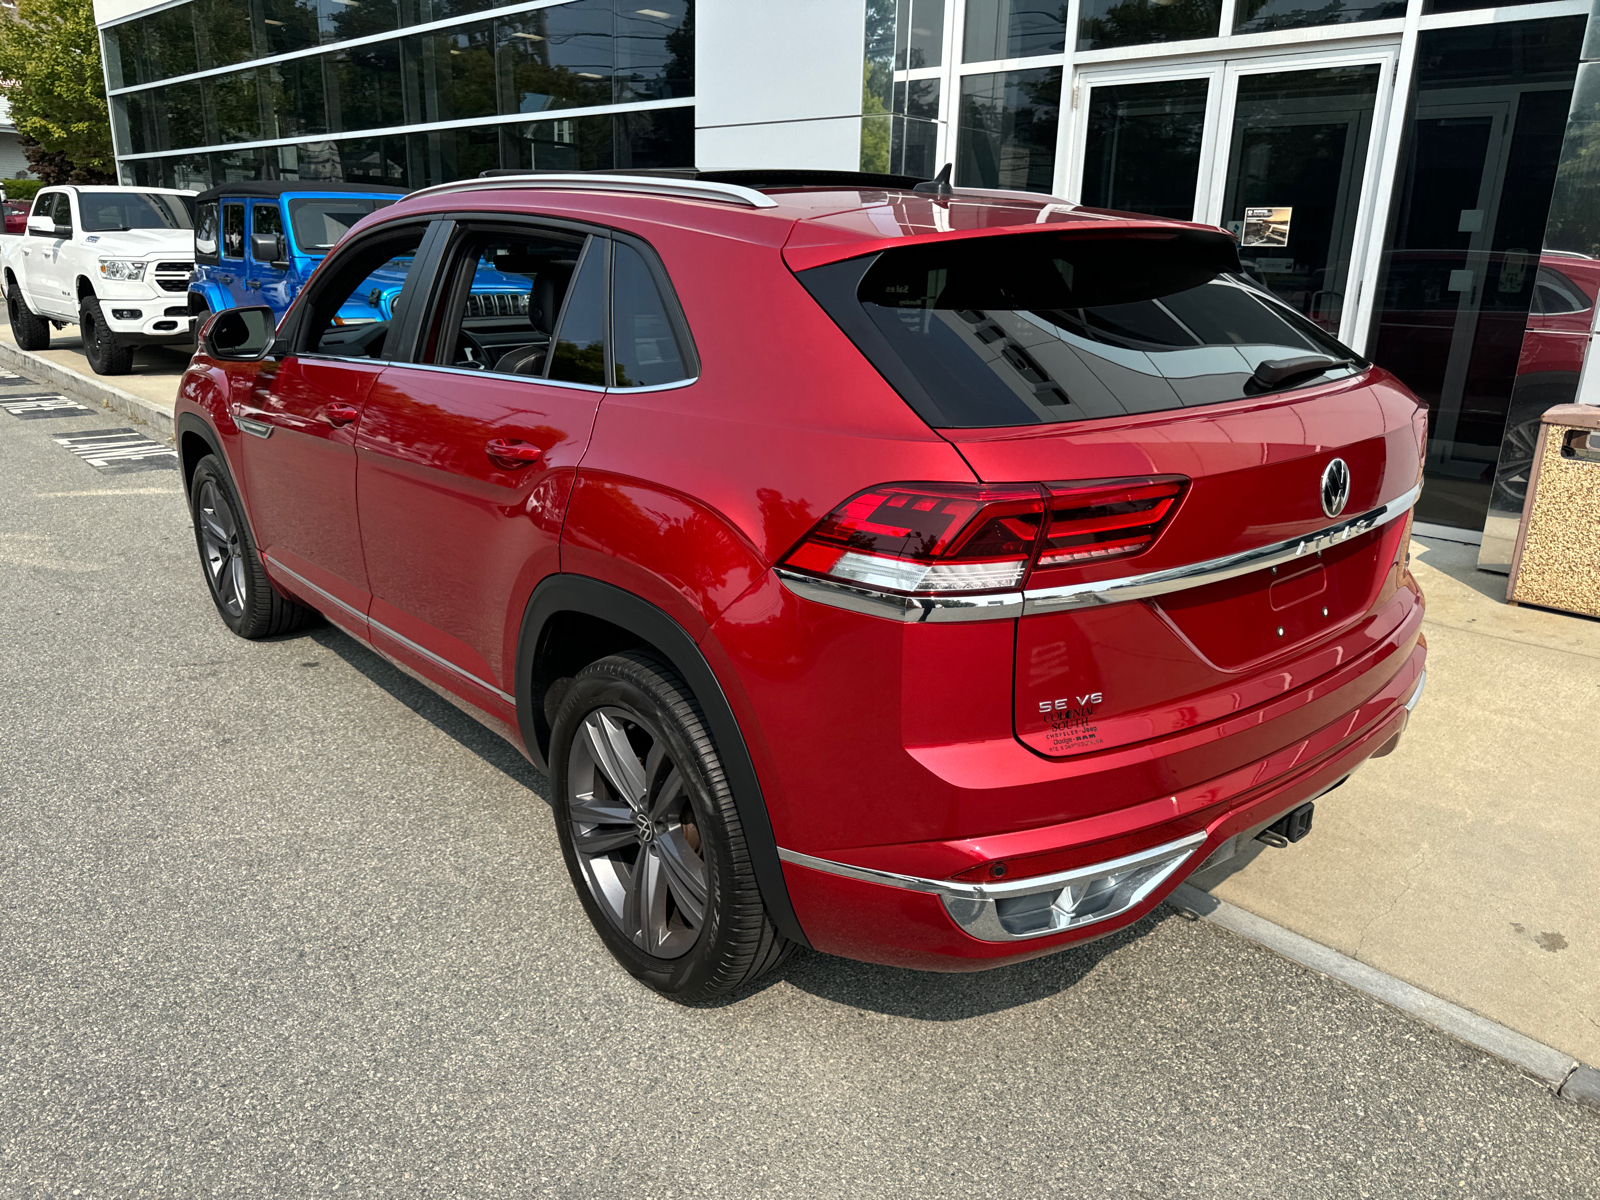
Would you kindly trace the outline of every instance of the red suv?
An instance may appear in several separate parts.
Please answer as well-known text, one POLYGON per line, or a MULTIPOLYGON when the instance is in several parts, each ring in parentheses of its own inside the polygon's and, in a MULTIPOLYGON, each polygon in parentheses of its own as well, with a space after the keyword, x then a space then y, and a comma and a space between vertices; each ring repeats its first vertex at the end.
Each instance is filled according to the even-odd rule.
POLYGON ((201 558, 219 614, 247 639, 290 631, 316 613, 478 713, 549 774, 558 831, 577 892, 611 953, 648 985, 684 1001, 726 993, 771 968, 794 946, 918 969, 975 970, 1052 952, 1135 922, 1185 876, 1267 828, 1297 838, 1315 798, 1397 742, 1423 684, 1422 597, 1407 567, 1409 514, 1419 489, 1423 411, 1405 388, 1240 276, 1235 242, 1219 229, 1079 209, 1035 195, 960 190, 898 177, 752 172, 649 177, 547 175, 477 180, 422 190, 360 222, 331 254, 275 330, 264 307, 214 316, 180 388, 176 427, 201 558), (350 323, 338 314, 374 275, 399 282, 391 320, 350 323))

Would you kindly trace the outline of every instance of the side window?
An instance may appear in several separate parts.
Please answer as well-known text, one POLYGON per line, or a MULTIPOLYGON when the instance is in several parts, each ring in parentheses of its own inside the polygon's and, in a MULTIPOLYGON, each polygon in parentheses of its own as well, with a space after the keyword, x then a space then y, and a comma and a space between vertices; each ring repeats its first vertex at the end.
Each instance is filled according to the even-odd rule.
POLYGON ((242 259, 244 254, 245 234, 245 213, 243 204, 230 202, 222 205, 222 257, 232 259, 242 259))
POLYGON ((549 379, 604 386, 606 377, 604 333, 605 319, 605 291, 607 238, 590 237, 559 320, 552 351, 549 379))
MULTIPOLYGON (((55 203, 60 193, 40 193, 36 198, 30 216, 44 216, 55 220, 55 203)), ((30 232, 33 236, 50 237, 54 234, 34 233, 30 232)))
POLYGON ((410 226, 373 239, 366 238, 330 260, 320 271, 307 299, 300 344, 303 353, 342 358, 385 358, 387 337, 396 306, 415 269, 416 254, 426 230, 421 226, 410 226))
POLYGON ((471 236, 461 247, 444 293, 430 360, 439 364, 511 375, 545 377, 549 363, 552 334, 572 291, 586 242, 584 236, 555 233, 484 232, 471 236))
POLYGON ((219 255, 219 204, 215 201, 209 201, 198 205, 197 219, 195 229, 195 255, 198 262, 216 262, 219 255))
POLYGON ((674 331, 674 323, 647 262, 637 249, 620 240, 613 244, 612 307, 613 385, 619 388, 653 386, 679 381, 691 377, 674 331))
POLYGON ((251 246, 253 261, 268 263, 280 260, 283 256, 281 252, 283 231, 280 213, 276 204, 257 204, 252 206, 252 238, 272 238, 274 243, 271 248, 258 244, 253 240, 251 246))

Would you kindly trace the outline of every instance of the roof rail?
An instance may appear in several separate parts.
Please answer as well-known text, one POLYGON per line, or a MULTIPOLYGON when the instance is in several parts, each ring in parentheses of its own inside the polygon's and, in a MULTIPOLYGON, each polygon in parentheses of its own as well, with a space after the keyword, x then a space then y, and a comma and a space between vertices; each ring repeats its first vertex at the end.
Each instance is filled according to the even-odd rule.
POLYGON ((644 193, 743 205, 755 208, 778 207, 778 202, 750 187, 710 181, 661 177, 581 173, 548 173, 530 172, 465 180, 423 188, 409 194, 411 198, 456 192, 524 187, 547 189, 644 193))

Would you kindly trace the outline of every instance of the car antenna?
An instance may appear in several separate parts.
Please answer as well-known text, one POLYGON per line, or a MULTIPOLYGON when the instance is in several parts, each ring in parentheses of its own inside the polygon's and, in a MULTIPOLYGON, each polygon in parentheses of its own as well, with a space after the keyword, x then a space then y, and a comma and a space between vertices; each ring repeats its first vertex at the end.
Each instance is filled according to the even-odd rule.
POLYGON ((912 190, 918 192, 934 193, 940 196, 949 196, 953 194, 951 179, 953 164, 948 161, 935 178, 914 185, 912 190))

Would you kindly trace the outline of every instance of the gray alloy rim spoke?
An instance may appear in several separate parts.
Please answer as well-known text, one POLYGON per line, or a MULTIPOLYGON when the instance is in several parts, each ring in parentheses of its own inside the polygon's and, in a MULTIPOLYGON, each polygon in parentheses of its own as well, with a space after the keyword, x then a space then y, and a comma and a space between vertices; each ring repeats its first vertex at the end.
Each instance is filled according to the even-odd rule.
POLYGON ((584 880, 596 904, 631 944, 654 958, 679 958, 694 947, 704 923, 709 892, 708 866, 693 841, 694 816, 685 781, 662 738, 633 713, 615 706, 587 713, 568 751, 567 792, 568 827, 584 880))
POLYGON ((586 717, 583 729, 597 766, 617 793, 635 809, 641 808, 645 795, 645 783, 640 764, 621 726, 603 711, 597 711, 586 717))
POLYGON ((225 546, 230 539, 228 534, 223 528, 214 511, 202 507, 200 514, 200 518, 204 534, 215 541, 220 545, 225 546))
POLYGON ((574 845, 582 853, 588 855, 603 854, 629 846, 638 844, 638 832, 630 821, 626 826, 614 825, 601 825, 586 833, 574 832, 574 845))
POLYGON ((697 929, 703 921, 707 891, 704 862, 689 845, 680 827, 676 827, 658 840, 659 855, 668 886, 679 909, 688 924, 697 929))
POLYGON ((231 587, 230 608, 242 609, 245 592, 245 565, 242 555, 235 549, 233 553, 231 562, 230 581, 231 587))
POLYGON ((223 500, 214 481, 206 480, 199 495, 198 517, 206 567, 219 601, 231 613, 242 612, 246 584, 244 561, 238 545, 237 526, 230 508, 223 500))

